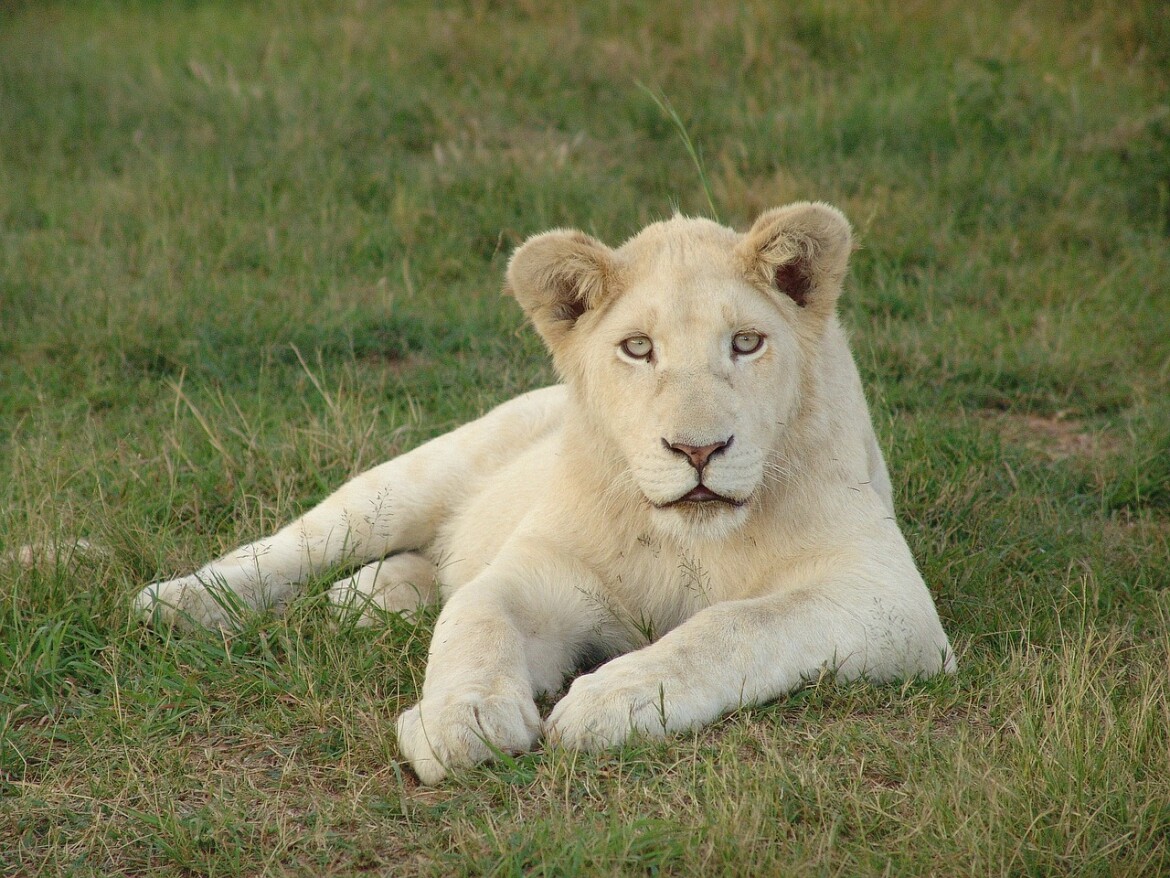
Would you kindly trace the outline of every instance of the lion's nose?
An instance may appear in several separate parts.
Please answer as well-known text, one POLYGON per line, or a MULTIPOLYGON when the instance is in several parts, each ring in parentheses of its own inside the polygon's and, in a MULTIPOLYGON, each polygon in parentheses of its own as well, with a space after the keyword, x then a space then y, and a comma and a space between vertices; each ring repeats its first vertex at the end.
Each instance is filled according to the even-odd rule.
POLYGON ((685 455, 689 460, 692 466, 700 473, 714 455, 724 450, 733 443, 734 435, 724 441, 700 446, 682 443, 672 443, 663 438, 663 442, 668 449, 685 455))

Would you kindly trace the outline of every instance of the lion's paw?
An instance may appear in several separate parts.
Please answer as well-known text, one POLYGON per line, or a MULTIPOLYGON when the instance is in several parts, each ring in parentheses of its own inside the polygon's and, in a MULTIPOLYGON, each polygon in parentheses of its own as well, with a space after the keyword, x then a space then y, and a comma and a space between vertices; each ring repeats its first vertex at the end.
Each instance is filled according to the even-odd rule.
POLYGON ((155 625, 175 625, 188 628, 195 626, 211 628, 228 628, 236 624, 241 608, 239 599, 224 588, 209 587, 196 576, 192 575, 173 580, 151 584, 142 589, 134 599, 134 608, 145 620, 155 625))
POLYGON ((499 752, 514 754, 530 751, 539 739, 541 730, 540 717, 532 698, 525 694, 486 694, 476 690, 445 697, 427 698, 401 715, 397 722, 399 748, 424 784, 433 785, 442 780, 449 770, 490 760, 499 752))
POLYGON ((614 668, 612 663, 592 673, 579 677, 551 712, 546 724, 546 735, 550 743, 573 749, 598 750, 617 747, 634 734, 660 738, 678 726, 677 711, 663 687, 656 679, 614 668))

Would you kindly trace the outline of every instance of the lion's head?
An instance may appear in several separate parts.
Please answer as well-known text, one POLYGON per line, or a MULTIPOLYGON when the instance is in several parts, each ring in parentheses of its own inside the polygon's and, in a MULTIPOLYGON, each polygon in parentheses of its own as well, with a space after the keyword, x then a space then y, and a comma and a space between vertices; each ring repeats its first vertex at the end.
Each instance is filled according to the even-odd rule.
POLYGON ((650 226, 616 250, 579 231, 556 230, 530 238, 512 257, 507 276, 509 291, 516 297, 553 355, 556 367, 581 403, 585 440, 599 446, 598 465, 610 468, 628 490, 640 493, 660 528, 676 534, 719 536, 743 523, 763 488, 788 465, 778 456, 786 432, 800 412, 808 371, 815 366, 817 346, 834 314, 852 244, 849 224, 840 212, 824 204, 801 203, 766 211, 743 236, 708 220, 677 217, 650 226))

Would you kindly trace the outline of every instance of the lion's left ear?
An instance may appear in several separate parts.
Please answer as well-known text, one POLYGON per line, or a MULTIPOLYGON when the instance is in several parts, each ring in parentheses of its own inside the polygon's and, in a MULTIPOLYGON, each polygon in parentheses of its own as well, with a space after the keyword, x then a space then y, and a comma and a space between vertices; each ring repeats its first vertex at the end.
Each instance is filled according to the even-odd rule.
POLYGON ((840 293, 852 247, 851 225, 841 212, 827 204, 803 202, 769 210, 760 215, 737 249, 745 273, 767 287, 788 297, 800 307, 821 313, 831 311, 840 293))
POLYGON ((505 291, 514 296, 550 348, 554 348, 564 339, 584 313, 596 307, 613 289, 616 271, 613 251, 595 238, 574 230, 554 230, 530 237, 513 255, 507 269, 505 291))

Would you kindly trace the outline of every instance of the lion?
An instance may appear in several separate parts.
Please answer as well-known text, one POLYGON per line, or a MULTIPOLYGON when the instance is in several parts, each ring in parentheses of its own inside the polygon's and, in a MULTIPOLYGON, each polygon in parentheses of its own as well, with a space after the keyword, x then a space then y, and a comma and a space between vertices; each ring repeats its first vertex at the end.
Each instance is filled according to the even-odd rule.
POLYGON ((298 520, 179 579, 148 585, 137 598, 137 607, 155 620, 229 626, 240 608, 280 607, 306 580, 343 564, 356 569, 328 592, 340 612, 354 611, 369 625, 384 611, 406 613, 441 598, 420 700, 396 720, 399 748, 422 782, 435 785, 453 770, 547 744, 592 750, 616 747, 634 735, 658 737, 702 726, 743 705, 772 701, 825 674, 882 682, 954 671, 956 661, 932 599, 895 519, 891 485, 847 338, 835 312, 853 245, 849 221, 831 205, 804 202, 767 210, 743 235, 707 219, 676 217, 650 225, 616 250, 577 230, 554 230, 528 238, 509 260, 505 284, 545 343, 563 383, 519 396, 474 421, 357 476, 298 520), (558 693, 572 674, 579 673, 543 721, 535 698, 558 693))

